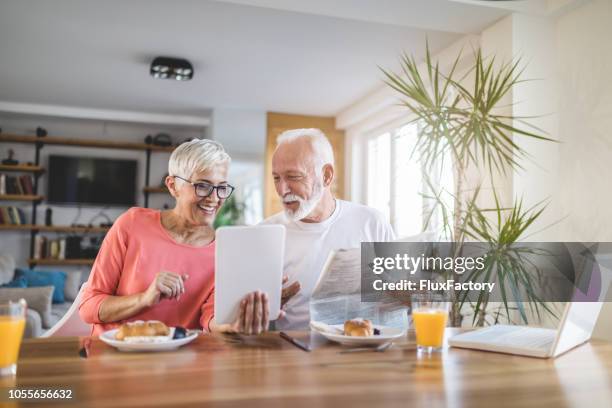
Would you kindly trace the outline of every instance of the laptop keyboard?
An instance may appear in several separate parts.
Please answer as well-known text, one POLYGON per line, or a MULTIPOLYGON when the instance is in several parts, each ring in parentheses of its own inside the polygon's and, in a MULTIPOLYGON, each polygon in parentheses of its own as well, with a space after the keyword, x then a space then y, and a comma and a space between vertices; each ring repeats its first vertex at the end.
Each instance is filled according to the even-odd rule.
POLYGON ((552 345, 556 336, 556 331, 551 329, 515 326, 506 326, 500 325, 484 329, 462 334, 460 339, 465 341, 504 346, 534 349, 549 349, 552 345))

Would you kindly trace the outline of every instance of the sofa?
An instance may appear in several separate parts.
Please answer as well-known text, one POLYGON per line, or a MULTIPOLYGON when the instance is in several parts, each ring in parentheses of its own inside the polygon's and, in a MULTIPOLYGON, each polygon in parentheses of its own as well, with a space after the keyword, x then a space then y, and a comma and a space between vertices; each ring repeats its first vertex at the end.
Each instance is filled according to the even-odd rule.
POLYGON ((28 307, 26 314, 26 322, 24 337, 39 337, 61 319, 68 310, 76 297, 83 282, 82 271, 50 271, 22 268, 17 268, 14 259, 9 255, 0 253, 0 303, 11 301, 16 301, 22 298, 26 300, 28 307), (47 277, 51 275, 63 277, 61 287, 56 281, 54 285, 45 285, 47 277), (58 288, 63 288, 62 293, 58 293, 58 288))

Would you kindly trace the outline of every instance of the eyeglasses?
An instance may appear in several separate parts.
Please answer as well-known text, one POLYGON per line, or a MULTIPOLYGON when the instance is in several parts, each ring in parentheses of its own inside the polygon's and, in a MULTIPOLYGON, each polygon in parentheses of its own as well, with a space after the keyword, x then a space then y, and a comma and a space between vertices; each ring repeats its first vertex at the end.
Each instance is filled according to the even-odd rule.
POLYGON ((219 199, 226 199, 230 197, 235 188, 229 184, 225 184, 216 186, 209 183, 203 182, 197 182, 199 183, 192 182, 179 176, 172 176, 178 178, 192 185, 195 190, 195 194, 199 197, 204 198, 209 197, 215 189, 219 199))

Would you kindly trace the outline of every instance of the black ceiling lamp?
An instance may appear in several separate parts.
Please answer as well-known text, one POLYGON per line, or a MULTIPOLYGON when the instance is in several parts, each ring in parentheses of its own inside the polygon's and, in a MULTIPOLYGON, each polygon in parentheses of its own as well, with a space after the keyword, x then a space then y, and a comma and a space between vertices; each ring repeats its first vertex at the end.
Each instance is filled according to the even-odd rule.
POLYGON ((165 79, 173 79, 183 81, 192 80, 194 73, 193 67, 190 62, 185 59, 166 57, 156 57, 152 62, 150 68, 150 73, 154 78, 165 79))

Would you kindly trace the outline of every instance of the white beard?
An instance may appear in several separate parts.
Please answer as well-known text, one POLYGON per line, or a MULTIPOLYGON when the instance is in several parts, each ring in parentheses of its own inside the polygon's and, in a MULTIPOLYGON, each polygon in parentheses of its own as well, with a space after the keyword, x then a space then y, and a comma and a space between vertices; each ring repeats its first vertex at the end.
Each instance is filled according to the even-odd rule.
POLYGON ((285 215, 289 220, 296 221, 306 218, 317 206, 323 196, 323 188, 322 184, 319 180, 313 187, 313 193, 309 199, 304 199, 294 194, 288 194, 283 197, 283 202, 288 202, 297 201, 299 205, 296 210, 291 210, 285 207, 285 215))

